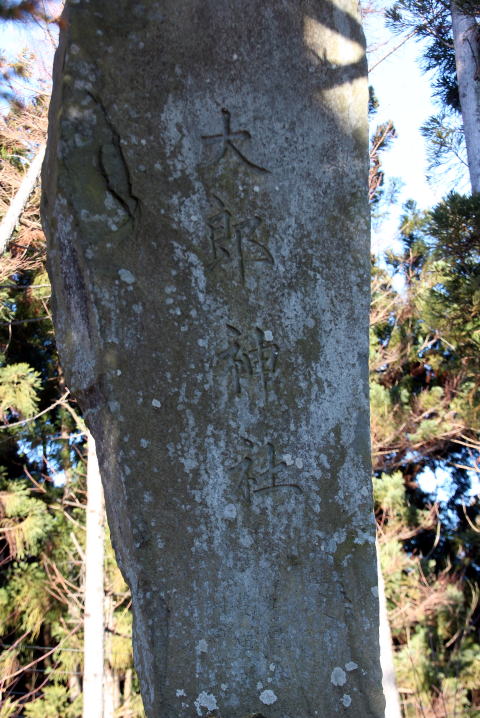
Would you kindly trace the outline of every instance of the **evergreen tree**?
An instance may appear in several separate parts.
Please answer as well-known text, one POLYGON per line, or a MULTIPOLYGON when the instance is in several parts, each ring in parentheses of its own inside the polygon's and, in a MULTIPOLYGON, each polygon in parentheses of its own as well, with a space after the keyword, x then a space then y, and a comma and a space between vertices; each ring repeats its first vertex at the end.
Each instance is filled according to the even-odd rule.
POLYGON ((443 0, 397 0, 386 13, 387 19, 393 29, 399 32, 409 31, 422 41, 424 70, 434 72, 433 90, 443 109, 440 113, 425 124, 423 131, 433 144, 433 157, 436 161, 444 159, 445 153, 451 151, 460 157, 462 143, 459 139, 459 126, 452 118, 452 114, 461 113, 462 119, 461 133, 465 142, 469 174, 473 193, 480 192, 480 84, 478 70, 480 63, 480 9, 477 3, 471 0, 452 0, 448 3, 443 0))
POLYGON ((423 41, 421 46, 423 70, 434 72, 433 89, 434 95, 439 98, 442 104, 456 112, 460 113, 460 102, 455 63, 455 56, 450 6, 448 2, 441 0, 397 0, 386 12, 387 23, 395 32, 414 32, 416 39, 423 41))
POLYGON ((479 377, 477 344, 480 325, 478 314, 478 199, 451 195, 430 213, 420 212, 409 202, 402 222, 403 252, 388 254, 389 271, 373 264, 371 364, 372 428, 376 502, 383 570, 396 649, 397 675, 405 716, 480 716, 477 692, 480 648, 477 629, 480 568, 478 557, 480 525, 480 504, 472 495, 472 475, 477 469, 479 425, 478 398, 479 377), (418 481, 425 469, 442 473, 449 482, 449 492, 442 501, 420 489, 418 481), (405 288, 400 294, 392 287, 392 272, 402 276, 405 288))

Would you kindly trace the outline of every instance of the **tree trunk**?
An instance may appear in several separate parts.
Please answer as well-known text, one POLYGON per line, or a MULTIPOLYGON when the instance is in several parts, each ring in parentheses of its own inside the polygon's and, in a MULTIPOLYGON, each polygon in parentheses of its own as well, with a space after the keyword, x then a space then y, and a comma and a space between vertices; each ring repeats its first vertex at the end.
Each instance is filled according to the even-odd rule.
POLYGON ((103 718, 114 718, 115 713, 121 702, 120 685, 120 680, 117 671, 116 671, 108 665, 105 666, 104 681, 104 709, 103 718))
POLYGON ((40 173, 45 153, 45 145, 41 145, 37 154, 31 163, 17 193, 11 203, 8 210, 0 224, 0 255, 4 252, 10 239, 21 216, 28 200, 39 178, 40 173))
POLYGON ((80 695, 82 691, 80 682, 79 677, 75 675, 68 676, 68 696, 71 703, 73 703, 80 695))
POLYGON ((87 495, 85 570, 85 608, 84 631, 84 668, 83 691, 83 718, 103 718, 104 634, 104 507, 103 492, 93 436, 89 435, 88 440, 87 495))
MULTIPOLYGON (((68 675, 68 697, 70 703, 74 703, 78 697, 82 695, 82 687, 80 675, 81 666, 80 665, 80 653, 78 664, 75 664, 73 670, 76 674, 68 675)), ((76 621, 81 622, 81 610, 79 604, 76 602, 72 601, 69 606, 68 611, 69 615, 76 621)), ((83 556, 81 555, 83 561, 83 556)))
POLYGON ((123 694, 124 704, 124 718, 132 718, 133 714, 131 708, 131 704, 133 688, 133 669, 127 669, 125 673, 125 677, 123 694))
POLYGON ((475 18, 471 15, 466 15, 454 0, 451 6, 452 21, 457 75, 469 170, 472 189, 473 194, 480 192, 480 53, 479 30, 475 18))
POLYGON ((398 690, 396 685, 391 633, 388 618, 384 582, 381 569, 380 556, 380 552, 377 544, 379 605, 380 613, 380 628, 379 632, 380 642, 380 658, 383 676, 382 681, 383 690, 386 702, 385 718, 402 718, 398 690))
MULTIPOLYGON (((120 705, 121 700, 120 683, 120 679, 118 673, 111 665, 112 652, 111 648, 112 644, 110 640, 106 644, 104 670, 104 711, 103 718, 114 718, 115 712, 120 705)), ((104 600, 104 613, 105 629, 108 631, 113 629, 114 602, 112 595, 105 595, 104 600)))

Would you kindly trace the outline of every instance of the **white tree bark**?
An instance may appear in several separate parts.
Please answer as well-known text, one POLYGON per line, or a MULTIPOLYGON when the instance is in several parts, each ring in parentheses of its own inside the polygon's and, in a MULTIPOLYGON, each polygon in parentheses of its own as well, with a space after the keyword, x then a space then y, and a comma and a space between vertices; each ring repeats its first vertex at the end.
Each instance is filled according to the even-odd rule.
POLYGON ((10 205, 8 210, 0 224, 0 255, 4 252, 9 241, 21 216, 29 197, 32 192, 39 177, 45 152, 45 145, 41 145, 40 149, 31 164, 22 182, 18 191, 10 205))
POLYGON ((88 438, 87 496, 85 568, 85 607, 84 630, 84 667, 83 690, 83 718, 103 718, 104 644, 104 499, 95 446, 94 438, 89 433, 88 438))
POLYGON ((480 192, 480 45, 479 30, 475 18, 471 15, 466 15, 454 0, 452 0, 451 9, 457 75, 469 170, 472 189, 473 194, 480 192))
POLYGON ((383 674, 382 683, 386 703, 385 718, 402 718, 399 695, 397 690, 393 657, 392 640, 390 628, 388 620, 387 608, 384 584, 380 561, 380 551, 377 543, 378 575, 379 607, 380 611, 380 626, 379 630, 380 648, 380 660, 383 674))
POLYGON ((124 701, 123 712, 124 718, 133 718, 133 712, 131 708, 131 703, 133 688, 133 673, 132 669, 127 669, 125 676, 124 687, 124 701))
MULTIPOLYGON (((103 718, 114 718, 116 711, 119 707, 121 702, 120 681, 117 671, 111 667, 111 642, 109 642, 110 650, 106 649, 105 653, 104 674, 104 709, 103 718)), ((113 596, 105 594, 104 603, 105 628, 107 631, 114 629, 114 605, 113 596)))
POLYGON ((105 668, 104 683, 104 713, 103 718, 114 718, 116 711, 120 706, 121 702, 120 685, 119 677, 117 673, 114 669, 107 665, 105 668))

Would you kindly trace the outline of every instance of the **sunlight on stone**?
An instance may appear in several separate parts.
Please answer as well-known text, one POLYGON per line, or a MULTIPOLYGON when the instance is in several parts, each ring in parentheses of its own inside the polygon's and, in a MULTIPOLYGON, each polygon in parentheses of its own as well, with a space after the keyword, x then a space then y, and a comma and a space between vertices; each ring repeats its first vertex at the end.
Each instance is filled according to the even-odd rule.
MULTIPOLYGON (((346 75, 347 69, 361 62, 365 54, 365 48, 355 40, 347 38, 344 34, 331 29, 310 16, 304 16, 304 41, 306 46, 312 54, 311 58, 315 63, 323 66, 327 72, 339 73, 339 78, 344 69, 346 75)), ((363 121, 358 112, 358 105, 364 103, 366 112, 368 98, 364 78, 362 74, 349 81, 332 82, 332 86, 321 89, 318 94, 320 104, 326 105, 332 112, 342 130, 349 134, 356 136, 358 141, 365 141, 363 121)), ((367 70, 365 66, 365 75, 367 70)))
POLYGON ((363 46, 355 40, 347 38, 342 34, 325 26, 315 19, 306 15, 304 18, 304 41, 307 47, 311 50, 321 63, 325 63, 332 68, 343 67, 359 62, 362 58, 365 51, 363 46))

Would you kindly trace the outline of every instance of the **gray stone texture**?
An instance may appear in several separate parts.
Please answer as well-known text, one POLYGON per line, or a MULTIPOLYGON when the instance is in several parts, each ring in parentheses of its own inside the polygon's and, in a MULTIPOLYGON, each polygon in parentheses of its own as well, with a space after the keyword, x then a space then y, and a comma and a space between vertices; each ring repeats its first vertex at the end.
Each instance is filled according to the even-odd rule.
POLYGON ((367 204, 367 92, 363 37, 354 0, 98 0, 70 0, 56 60, 48 153, 44 169, 43 214, 48 237, 57 339, 68 384, 77 397, 97 442, 111 529, 119 563, 133 593, 136 661, 148 718, 194 718, 212 713, 220 718, 327 718, 345 714, 357 718, 379 718, 384 714, 379 663, 377 585, 370 481, 367 380, 369 277, 369 212, 367 204))

